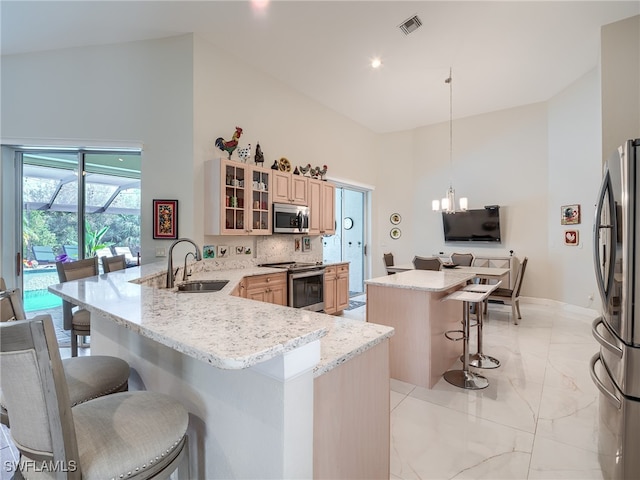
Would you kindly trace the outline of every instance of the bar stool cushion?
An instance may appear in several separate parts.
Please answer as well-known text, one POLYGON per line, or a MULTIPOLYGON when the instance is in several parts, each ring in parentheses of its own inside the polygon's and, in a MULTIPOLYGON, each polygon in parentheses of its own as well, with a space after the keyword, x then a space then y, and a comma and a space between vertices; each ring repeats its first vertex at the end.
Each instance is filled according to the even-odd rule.
POLYGON ((66 358, 62 360, 63 366, 69 389, 69 393, 72 407, 89 400, 113 393, 127 390, 130 368, 127 362, 119 358, 108 356, 96 356, 66 358))
POLYGON ((80 463, 84 480, 95 479, 127 478, 137 474, 146 477, 145 472, 151 473, 156 465, 166 462, 175 452, 187 430, 188 415, 182 406, 168 396, 154 392, 123 392, 104 397, 76 406, 72 410, 76 433, 80 463))
POLYGON ((85 309, 78 309, 73 311, 72 322, 73 326, 77 328, 83 328, 90 329, 90 312, 85 309))

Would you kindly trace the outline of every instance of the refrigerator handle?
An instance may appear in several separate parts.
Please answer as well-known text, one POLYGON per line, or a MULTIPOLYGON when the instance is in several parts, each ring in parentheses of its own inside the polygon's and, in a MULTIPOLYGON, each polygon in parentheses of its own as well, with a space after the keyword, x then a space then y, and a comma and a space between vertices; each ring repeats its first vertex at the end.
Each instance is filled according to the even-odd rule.
MULTIPOLYGON (((612 208, 611 183, 608 168, 605 172, 599 192, 595 211, 595 215, 593 231, 593 250, 596 281, 602 300, 605 305, 608 301, 608 292, 605 286, 605 281, 601 267, 602 260, 607 257, 607 245, 603 244, 602 256, 599 250, 601 231, 602 229, 611 230, 611 236, 612 240, 616 231, 615 224, 615 209, 612 208), (607 192, 609 192, 609 206, 610 225, 601 225, 602 211, 606 206, 604 205, 605 197, 607 192)), ((609 281, 606 285, 610 285, 612 280, 615 258, 610 258, 609 265, 609 271, 606 273, 609 281)), ((612 257, 615 255, 615 249, 612 245, 608 254, 612 257)))
POLYGON ((595 364, 601 360, 599 352, 597 353, 590 359, 590 373, 592 380, 596 386, 605 397, 609 401, 619 410, 622 408, 622 404, 621 400, 608 390, 601 380, 598 377, 595 371, 595 364))
POLYGON ((594 337, 600 345, 621 359, 623 355, 623 351, 621 348, 605 339, 598 331, 597 329, 600 324, 604 324, 603 317, 598 317, 593 321, 592 326, 592 333, 594 337))

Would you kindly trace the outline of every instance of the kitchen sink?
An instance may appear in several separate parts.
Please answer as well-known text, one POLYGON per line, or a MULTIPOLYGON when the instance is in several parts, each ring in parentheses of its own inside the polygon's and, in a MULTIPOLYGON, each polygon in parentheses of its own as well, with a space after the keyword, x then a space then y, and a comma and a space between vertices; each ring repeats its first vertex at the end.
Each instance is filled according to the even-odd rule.
POLYGON ((203 280, 201 281, 190 281, 177 285, 178 292, 198 293, 209 292, 214 292, 219 291, 226 286, 229 281, 227 280, 203 280))

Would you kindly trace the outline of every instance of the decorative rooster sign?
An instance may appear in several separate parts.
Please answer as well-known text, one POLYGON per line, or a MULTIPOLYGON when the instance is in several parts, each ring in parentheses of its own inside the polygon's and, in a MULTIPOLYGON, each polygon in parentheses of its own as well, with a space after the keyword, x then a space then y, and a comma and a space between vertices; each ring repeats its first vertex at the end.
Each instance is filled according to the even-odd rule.
POLYGON ((239 127, 236 127, 235 131, 230 141, 226 141, 221 137, 217 138, 215 142, 216 147, 223 151, 226 151, 228 154, 228 158, 231 159, 231 155, 238 145, 238 140, 242 134, 243 130, 239 127))

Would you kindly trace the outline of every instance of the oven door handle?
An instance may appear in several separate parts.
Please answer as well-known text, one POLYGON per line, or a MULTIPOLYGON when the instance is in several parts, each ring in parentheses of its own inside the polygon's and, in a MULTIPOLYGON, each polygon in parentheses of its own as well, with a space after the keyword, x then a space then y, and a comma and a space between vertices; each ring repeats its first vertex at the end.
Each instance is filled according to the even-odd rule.
POLYGON ((319 268, 317 269, 299 272, 294 272, 290 273, 290 278, 293 279, 303 278, 307 277, 320 275, 324 277, 324 268, 319 268))

